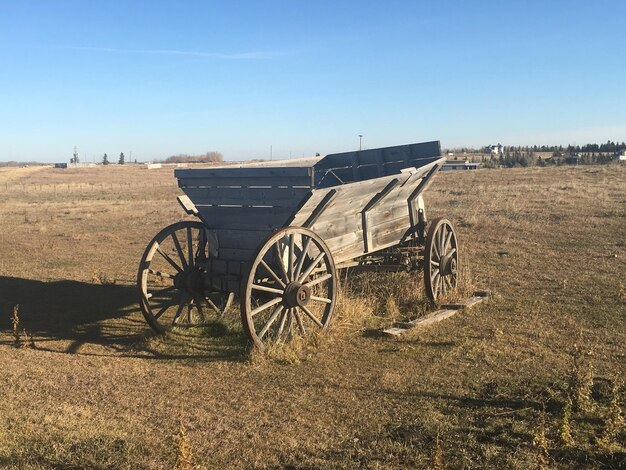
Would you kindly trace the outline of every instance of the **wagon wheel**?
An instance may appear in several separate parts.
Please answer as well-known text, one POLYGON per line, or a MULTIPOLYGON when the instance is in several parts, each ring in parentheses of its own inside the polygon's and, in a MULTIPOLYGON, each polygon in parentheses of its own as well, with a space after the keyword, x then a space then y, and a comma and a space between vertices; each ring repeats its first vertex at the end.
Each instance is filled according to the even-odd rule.
POLYGON ((310 230, 296 227, 287 227, 274 233, 261 245, 253 259, 249 273, 242 281, 241 313, 243 325, 255 347, 263 351, 268 344, 289 340, 294 334, 303 336, 325 330, 330 322, 336 302, 337 278, 334 262, 329 249, 320 237, 310 230))
POLYGON ((204 268, 199 264, 208 258, 208 244, 204 226, 201 222, 191 221, 184 221, 170 225, 159 232, 148 245, 140 262, 137 281, 139 290, 141 311, 149 325, 158 333, 163 333, 174 327, 200 326, 216 320, 216 315, 221 317, 232 301, 232 294, 226 295, 214 292, 207 288, 204 277, 204 268))
POLYGON ((425 256, 424 279, 426 295, 431 301, 435 302, 437 298, 455 288, 458 282, 459 262, 459 253, 456 235, 451 224, 447 219, 441 218, 433 220, 430 224, 425 245, 425 256))

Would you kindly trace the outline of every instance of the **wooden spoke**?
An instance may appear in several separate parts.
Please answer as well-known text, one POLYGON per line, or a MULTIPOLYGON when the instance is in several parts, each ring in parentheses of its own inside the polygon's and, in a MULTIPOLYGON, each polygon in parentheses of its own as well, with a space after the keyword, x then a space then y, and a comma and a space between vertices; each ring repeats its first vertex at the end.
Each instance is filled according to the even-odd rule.
POLYGON ((326 303, 330 304, 331 302, 332 304, 332 299, 315 296, 311 295, 313 296, 310 296, 310 300, 326 303))
POLYGON ((289 234, 289 244, 288 263, 288 267, 287 276, 289 281, 293 281, 294 264, 294 260, 295 238, 294 234, 289 234))
POLYGON ((452 248, 446 255, 446 256, 451 257, 455 254, 457 250, 456 248, 452 248))
POLYGON ((185 303, 181 303, 178 308, 173 318, 172 322, 172 326, 176 324, 176 321, 179 317, 183 310, 185 306, 185 303))
POLYGON ((147 271, 151 274, 161 277, 167 278, 170 279, 174 279, 174 276, 170 274, 159 271, 157 271, 149 267, 147 271))
POLYGON ((307 256, 309 247, 312 239, 306 235, 302 235, 302 240, 306 237, 306 241, 303 242, 302 251, 298 260, 297 265, 295 269, 294 275, 294 279, 299 278, 304 263, 307 256))
POLYGON ((444 242, 445 233, 446 233, 445 225, 442 225, 440 231, 439 230, 438 244, 439 252, 441 256, 445 251, 444 242))
POLYGON ((304 336, 306 335, 306 331, 301 317, 299 313, 298 312, 298 308, 294 308, 292 311, 297 323, 298 327, 299 328, 302 335, 304 336))
POLYGON ((188 264, 182 249, 178 238, 176 234, 176 232, 172 232, 171 237, 173 241, 178 254, 183 266, 182 266, 184 271, 188 268, 188 264))
POLYGON ((169 287, 159 290, 153 292, 149 292, 146 296, 147 298, 151 298, 158 297, 166 293, 171 292, 177 288, 174 286, 169 286, 169 287))
POLYGON ((451 231, 450 230, 445 240, 445 242, 443 246, 443 252, 446 253, 447 253, 448 249, 448 245, 450 244, 451 239, 453 235, 453 232, 451 231))
POLYGON ((191 324, 191 320, 192 304, 193 300, 190 300, 188 304, 187 305, 187 311, 186 316, 187 320, 186 322, 187 324, 191 324))
POLYGON ((196 309, 200 318, 200 322, 201 324, 206 323, 206 318, 204 314, 204 310, 202 306, 202 301, 201 303, 202 298, 201 297, 197 299, 196 299, 195 303, 196 309))
POLYGON ((173 267, 179 272, 183 272, 183 271, 180 266, 173 261, 170 256, 166 253, 159 247, 155 248, 159 254, 173 267))
POLYGON ((179 302, 176 298, 171 299, 161 306, 161 308, 154 316, 155 319, 158 319, 166 310, 175 305, 179 302))
POLYGON ((309 309, 305 306, 300 306, 300 307, 304 312, 318 327, 323 328, 324 328, 324 326, 321 321, 317 319, 309 309))
POLYGON ((277 307, 272 314, 261 331, 259 333, 259 338, 263 338, 271 326, 278 317, 283 310, 285 308, 281 305, 281 306, 277 307))
POLYGON ((269 266, 262 258, 259 263, 267 270, 271 277, 273 277, 275 281, 276 281, 285 289, 286 285, 280 278, 269 266))
POLYGON ((216 312, 219 313, 221 313, 220 309, 217 306, 210 298, 206 297, 204 299, 207 304, 210 307, 216 312))
POLYGON ((430 263, 432 266, 439 267, 439 262, 431 259, 430 263))
POLYGON ((326 274, 321 276, 317 278, 304 284, 308 287, 311 287, 321 283, 331 278, 332 278, 333 275, 329 273, 326 274))
POLYGON ((194 261, 193 244, 192 229, 189 225, 187 228, 188 254, 188 263, 190 267, 194 267, 194 261))
POLYGON ((250 314, 252 316, 256 315, 261 312, 281 302, 282 301, 282 297, 278 297, 271 300, 251 311, 250 314))
POLYGON ((300 277, 297 282, 303 283, 306 278, 307 280, 307 278, 318 265, 322 259, 326 256, 326 253, 322 251, 318 255, 300 277))
POLYGON ((254 284, 253 283, 252 288, 253 289, 261 291, 273 293, 281 295, 284 294, 284 290, 277 289, 265 286, 254 284))
POLYGON ((280 239, 275 242, 274 248, 276 261, 279 267, 279 270, 283 280, 284 280, 287 284, 290 280, 287 273, 285 269, 284 262, 280 247, 281 241, 280 239))

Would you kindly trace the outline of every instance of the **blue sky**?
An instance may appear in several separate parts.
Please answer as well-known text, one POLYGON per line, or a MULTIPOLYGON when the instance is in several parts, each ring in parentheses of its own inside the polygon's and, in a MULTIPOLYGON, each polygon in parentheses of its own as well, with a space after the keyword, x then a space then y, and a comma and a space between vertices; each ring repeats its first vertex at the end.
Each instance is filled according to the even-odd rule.
POLYGON ((68 161, 75 145, 84 161, 100 160, 104 152, 116 157, 122 151, 142 161, 182 153, 222 152, 228 160, 268 157, 272 145, 274 158, 352 150, 358 146, 358 134, 363 134, 363 145, 367 148, 439 139, 444 147, 481 146, 500 142, 505 145, 562 144, 626 140, 626 1, 296 1, 168 1, 0 1, 0 160, 68 161))

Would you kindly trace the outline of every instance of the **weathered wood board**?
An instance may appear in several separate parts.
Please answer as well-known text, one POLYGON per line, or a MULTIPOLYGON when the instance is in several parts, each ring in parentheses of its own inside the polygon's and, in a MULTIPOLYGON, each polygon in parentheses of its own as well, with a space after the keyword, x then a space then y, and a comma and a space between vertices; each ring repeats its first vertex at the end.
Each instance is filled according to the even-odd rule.
POLYGON ((396 322, 393 327, 383 330, 383 334, 396 337, 405 333, 409 330, 430 325, 448 318, 454 315, 461 310, 471 307, 487 299, 488 295, 485 291, 479 291, 474 294, 484 294, 482 295, 475 295, 463 302, 442 305, 440 309, 414 320, 406 322, 396 322))

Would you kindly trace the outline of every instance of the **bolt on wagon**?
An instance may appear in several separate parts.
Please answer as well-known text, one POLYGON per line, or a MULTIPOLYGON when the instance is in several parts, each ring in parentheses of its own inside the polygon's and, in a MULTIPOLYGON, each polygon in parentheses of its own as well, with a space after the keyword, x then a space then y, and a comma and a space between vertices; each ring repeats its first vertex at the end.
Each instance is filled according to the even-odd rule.
POLYGON ((175 175, 184 194, 177 198, 187 214, 198 219, 178 222, 164 228, 149 243, 140 262, 137 280, 142 314, 156 332, 163 333, 172 328, 204 326, 224 315, 238 297, 243 327, 253 345, 262 351, 269 344, 286 340, 291 337, 325 330, 331 321, 337 300, 338 270, 362 271, 423 271, 425 294, 433 301, 457 286, 459 275, 459 248, 453 225, 444 218, 427 221, 422 194, 444 163, 438 141, 333 154, 315 158, 196 169, 176 169, 175 175))

